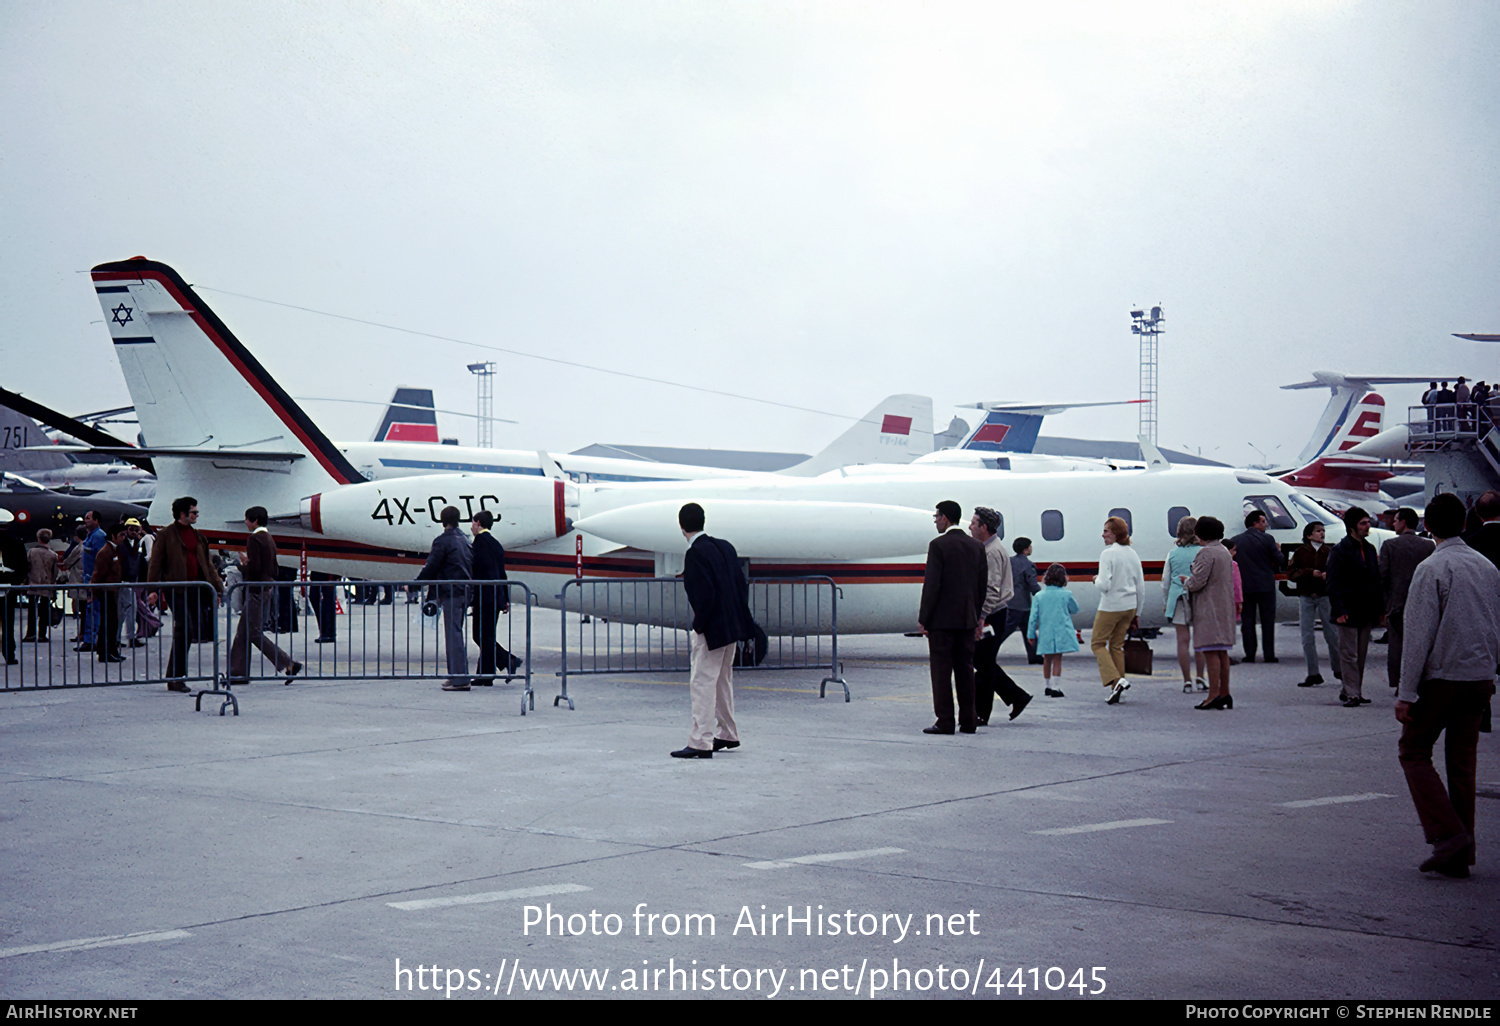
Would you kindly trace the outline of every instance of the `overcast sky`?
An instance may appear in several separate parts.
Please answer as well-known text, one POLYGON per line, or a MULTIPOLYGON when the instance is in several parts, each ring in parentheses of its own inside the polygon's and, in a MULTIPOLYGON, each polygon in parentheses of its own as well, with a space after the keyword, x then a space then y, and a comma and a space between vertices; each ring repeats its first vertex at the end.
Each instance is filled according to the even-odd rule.
MULTIPOLYGON (((496 360, 500 447, 571 449, 594 441, 815 451, 890 392, 931 394, 942 427, 950 404, 979 400, 1093 401, 1137 395, 1137 354, 1128 311, 1163 304, 1161 443, 1235 463, 1291 458, 1306 440, 1327 393, 1279 391, 1314 370, 1500 377, 1500 348, 1450 338, 1451 331, 1500 331, 1500 4, 1486 2, 880 3, 82 3, 11 0, 0 6, 0 344, 3 385, 73 413, 129 402, 87 275, 92 264, 142 254, 177 267, 292 395, 384 401, 396 384, 433 387, 440 408, 474 409, 473 360, 496 360), (303 313, 229 292, 814 410, 719 396, 303 313)), ((1044 433, 1130 439, 1136 414, 1127 407, 1050 418, 1044 433)), ((369 438, 378 408, 309 401, 307 410, 336 440, 369 438)), ((473 442, 473 420, 440 416, 443 433, 473 442)), ((1391 389, 1392 405, 1416 400, 1412 389, 1391 389)))

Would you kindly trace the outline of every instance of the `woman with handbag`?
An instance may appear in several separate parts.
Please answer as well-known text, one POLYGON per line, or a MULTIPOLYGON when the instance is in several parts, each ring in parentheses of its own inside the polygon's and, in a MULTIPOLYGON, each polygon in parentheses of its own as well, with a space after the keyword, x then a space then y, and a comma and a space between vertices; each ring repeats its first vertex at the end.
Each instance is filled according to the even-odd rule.
POLYGON ((1197 519, 1196 532, 1202 547, 1193 561, 1190 574, 1179 579, 1191 597, 1194 646, 1205 658, 1210 694, 1196 709, 1232 709, 1233 702, 1229 692, 1229 652, 1235 641, 1233 560, 1223 544, 1224 526, 1216 517, 1207 516, 1197 519))
POLYGON ((1145 600, 1145 581, 1140 557, 1130 544, 1129 529, 1123 518, 1111 516, 1105 522, 1102 534, 1106 546, 1099 560, 1099 573, 1093 580, 1100 593, 1098 607, 1091 635, 1091 648, 1097 660, 1102 685, 1110 691, 1106 704, 1117 704, 1130 685, 1124 676, 1126 671, 1124 649, 1126 635, 1136 622, 1145 600))

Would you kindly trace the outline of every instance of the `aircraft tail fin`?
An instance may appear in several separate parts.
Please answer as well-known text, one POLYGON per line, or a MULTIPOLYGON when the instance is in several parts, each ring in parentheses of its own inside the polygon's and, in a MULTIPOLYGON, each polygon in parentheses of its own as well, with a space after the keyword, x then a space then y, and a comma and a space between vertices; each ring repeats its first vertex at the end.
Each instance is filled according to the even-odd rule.
MULTIPOLYGON (((159 504, 186 493, 199 498, 205 526, 216 519, 235 524, 249 505, 264 505, 274 515, 298 508, 300 497, 363 478, 184 279, 170 266, 141 257, 93 267, 92 277, 118 359, 137 412, 142 439, 148 448, 174 451, 156 458, 159 504), (235 459, 236 450, 255 453, 255 459, 235 459), (268 454, 286 457, 267 461, 268 454)), ((153 519, 164 524, 171 518, 153 507, 153 519)))
POLYGON ((7 406, 0 405, 0 471, 25 475, 29 472, 63 469, 71 465, 71 458, 60 452, 25 451, 28 446, 48 445, 49 439, 44 429, 32 418, 7 406))
POLYGON ((431 443, 436 444, 440 442, 437 424, 433 391, 429 389, 397 387, 372 440, 377 442, 390 441, 431 443))
MULTIPOLYGON (((1379 490, 1379 483, 1392 475, 1380 467, 1373 458, 1346 454, 1354 447, 1377 436, 1382 431, 1385 402, 1381 395, 1371 392, 1359 395, 1351 390, 1342 415, 1336 418, 1326 442, 1308 458, 1303 458, 1295 469, 1278 475, 1285 482, 1301 488, 1320 488, 1375 492, 1379 490)), ((1335 394, 1324 414, 1325 420, 1340 401, 1339 389, 1335 389, 1335 394)), ((1324 428, 1320 421, 1319 432, 1324 428)))
POLYGON ((780 472, 791 476, 814 476, 845 466, 868 464, 904 464, 931 451, 933 443, 933 421, 932 402, 929 397, 901 394, 886 398, 820 452, 803 462, 780 472))

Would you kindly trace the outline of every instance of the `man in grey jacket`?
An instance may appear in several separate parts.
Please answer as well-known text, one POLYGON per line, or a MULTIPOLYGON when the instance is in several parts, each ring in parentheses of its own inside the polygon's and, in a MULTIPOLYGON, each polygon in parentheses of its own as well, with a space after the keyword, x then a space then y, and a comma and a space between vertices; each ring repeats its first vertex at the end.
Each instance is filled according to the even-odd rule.
MULTIPOLYGON (((442 687, 443 691, 470 691, 467 662, 467 643, 463 627, 469 597, 467 585, 449 583, 436 586, 436 597, 443 616, 448 679, 442 687)), ((440 512, 440 521, 445 531, 434 540, 425 565, 416 580, 455 581, 472 579, 472 551, 470 543, 459 530, 460 511, 455 506, 447 506, 440 512)))
POLYGON ((1422 872, 1435 871, 1450 877, 1467 877, 1473 864, 1478 733, 1493 694, 1496 669, 1500 662, 1500 571, 1460 538, 1465 518, 1464 503, 1452 494, 1440 494, 1426 507, 1426 526, 1438 542, 1432 555, 1414 570, 1405 608, 1405 647, 1395 716, 1403 725, 1398 751, 1400 760, 1427 841, 1433 846, 1433 854, 1419 866, 1422 872), (1445 732, 1447 790, 1431 762, 1434 743, 1445 732))

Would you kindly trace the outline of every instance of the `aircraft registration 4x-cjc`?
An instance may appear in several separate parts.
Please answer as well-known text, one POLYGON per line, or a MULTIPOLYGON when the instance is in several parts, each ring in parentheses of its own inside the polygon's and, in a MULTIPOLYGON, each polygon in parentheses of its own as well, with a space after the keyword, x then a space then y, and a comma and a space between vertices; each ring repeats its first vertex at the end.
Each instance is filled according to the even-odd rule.
MULTIPOLYGON (((1145 468, 1083 473, 1018 473, 927 465, 831 469, 816 476, 757 474, 709 477, 699 468, 682 468, 680 480, 622 481, 572 480, 556 460, 536 459, 543 474, 462 472, 366 480, 172 267, 138 258, 95 267, 93 279, 160 484, 151 520, 165 524, 173 497, 193 494, 203 512, 198 525, 216 548, 243 545, 243 509, 260 504, 272 511, 284 560, 295 562, 304 551, 312 569, 365 578, 413 576, 436 533, 442 506, 495 512, 511 578, 527 583, 543 604, 554 605, 563 580, 576 572, 575 538, 583 537, 585 576, 644 577, 672 567, 684 548, 674 511, 689 500, 705 506, 709 531, 732 540, 756 577, 829 576, 842 585, 838 628, 843 632, 896 632, 914 628, 934 504, 945 499, 1001 511, 1003 538, 1031 537, 1038 566, 1062 562, 1077 585, 1095 573, 1104 518, 1125 517, 1150 579, 1158 580, 1180 516, 1213 514, 1234 531, 1251 507, 1267 512, 1272 534, 1284 545, 1300 543, 1302 524, 1313 518, 1330 524, 1330 542, 1343 532, 1328 512, 1265 474, 1228 468, 1170 466, 1158 458, 1145 468)), ((1094 615, 1094 588, 1076 587, 1082 625, 1094 615)), ((1161 624, 1164 604, 1153 597, 1146 602, 1143 622, 1161 624)), ((893 422, 881 413, 869 429, 877 435, 893 422)))

